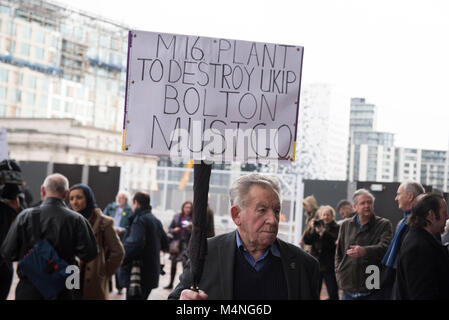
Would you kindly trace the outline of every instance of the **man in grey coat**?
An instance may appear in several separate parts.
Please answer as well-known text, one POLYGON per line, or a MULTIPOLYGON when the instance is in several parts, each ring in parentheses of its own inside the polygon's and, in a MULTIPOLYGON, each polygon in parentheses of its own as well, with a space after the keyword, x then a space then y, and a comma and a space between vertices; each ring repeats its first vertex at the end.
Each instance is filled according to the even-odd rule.
POLYGON ((318 261, 299 247, 285 242, 277 238, 278 229, 281 206, 281 192, 279 182, 275 177, 255 173, 241 177, 234 182, 230 189, 231 213, 232 218, 237 227, 235 231, 208 239, 208 251, 198 292, 190 290, 191 280, 189 261, 180 279, 180 283, 170 295, 169 299, 201 300, 205 299, 216 300, 259 300, 292 299, 319 299, 319 266, 318 261))

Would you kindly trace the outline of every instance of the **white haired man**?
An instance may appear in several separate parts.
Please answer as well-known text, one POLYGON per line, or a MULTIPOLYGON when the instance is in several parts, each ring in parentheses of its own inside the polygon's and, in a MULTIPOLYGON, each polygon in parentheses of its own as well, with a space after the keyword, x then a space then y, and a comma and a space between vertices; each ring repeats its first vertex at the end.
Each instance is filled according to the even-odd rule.
MULTIPOLYGON (((133 213, 132 209, 128 202, 130 198, 129 193, 125 191, 119 191, 116 196, 115 201, 108 204, 103 211, 104 215, 114 218, 114 227, 121 241, 123 242, 126 231, 129 229, 132 219, 133 213)), ((122 294, 122 290, 124 286, 120 281, 120 279, 116 273, 115 278, 115 283, 118 294, 122 294)), ((112 292, 112 281, 109 281, 109 288, 112 292)))
POLYGON ((232 219, 237 227, 235 231, 208 239, 208 252, 199 286, 201 290, 197 292, 190 290, 190 267, 188 263, 178 285, 170 295, 168 299, 178 299, 195 300, 206 299, 219 300, 223 299, 232 300, 319 299, 319 265, 317 260, 300 248, 277 238, 278 229, 281 206, 281 192, 278 180, 270 176, 255 173, 238 178, 230 188, 231 212, 232 219))
POLYGON ((403 217, 397 225, 395 234, 391 243, 382 261, 382 276, 380 289, 378 293, 376 293, 378 299, 387 300, 392 298, 395 290, 397 290, 395 281, 397 265, 397 258, 404 238, 409 228, 407 224, 407 217, 411 214, 413 203, 417 196, 425 192, 423 187, 419 182, 411 181, 406 181, 401 183, 397 190, 397 194, 394 200, 398 202, 398 207, 403 213, 403 217))
POLYGON ((358 189, 353 196, 353 203, 356 214, 351 218, 344 221, 341 226, 338 238, 335 259, 335 268, 338 286, 343 290, 343 300, 361 300, 370 299, 370 295, 374 292, 366 286, 367 271, 367 267, 373 265, 379 267, 382 259, 391 241, 392 235, 392 223, 387 219, 374 215, 374 197, 367 189, 358 189))

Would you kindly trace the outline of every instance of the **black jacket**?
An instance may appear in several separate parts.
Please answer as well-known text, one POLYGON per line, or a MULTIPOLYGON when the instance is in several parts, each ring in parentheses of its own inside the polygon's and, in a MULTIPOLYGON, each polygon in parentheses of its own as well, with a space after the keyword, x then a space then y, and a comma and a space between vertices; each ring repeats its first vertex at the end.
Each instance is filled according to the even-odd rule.
MULTIPOLYGON (((0 202, 0 247, 3 242, 14 220, 18 214, 17 212, 8 205, 1 201, 0 202)), ((0 266, 3 262, 3 260, 1 256, 0 255, 0 266)))
POLYGON ((315 230, 315 228, 309 228, 304 234, 303 240, 306 245, 311 245, 311 254, 319 260, 320 266, 320 271, 326 272, 330 271, 334 271, 334 261, 335 257, 336 243, 338 236, 340 226, 334 221, 325 226, 324 232, 321 237, 315 230))
POLYGON ((398 258, 398 262, 396 278, 397 289, 395 293, 395 299, 406 300, 422 300, 449 299, 449 254, 446 248, 441 245, 431 234, 422 228, 410 227, 403 241, 398 258))
MULTIPOLYGON (((235 231, 207 239, 208 250, 200 283, 199 288, 207 293, 209 300, 233 300, 234 271, 234 263, 236 243, 235 231)), ((288 300, 319 300, 319 264, 317 260, 302 249, 279 239, 276 240, 280 253, 283 270, 287 284, 288 293, 288 300)), ((167 299, 179 299, 182 290, 189 288, 191 284, 190 264, 189 261, 183 273, 180 277, 180 282, 174 290, 167 299)))
MULTIPOLYGON (((61 199, 50 197, 43 201, 40 207, 41 211, 40 216, 40 224, 41 238, 48 240, 50 244, 54 247, 59 256, 70 264, 76 264, 75 256, 87 262, 92 260, 98 255, 98 249, 94 235, 88 221, 82 216, 74 211, 68 209, 61 199)), ((21 259, 25 254, 38 240, 33 234, 32 219, 32 207, 21 212, 14 221, 2 245, 0 252, 4 259, 10 261, 16 261, 21 259)))
POLYGON ((124 266, 120 273, 120 277, 126 287, 129 282, 129 266, 133 260, 142 260, 141 277, 141 286, 144 293, 154 288, 158 287, 159 276, 160 272, 160 250, 168 251, 168 243, 167 236, 160 221, 151 212, 151 207, 146 208, 138 208, 132 218, 131 224, 125 235, 123 244, 125 249, 125 257, 122 265, 124 266))

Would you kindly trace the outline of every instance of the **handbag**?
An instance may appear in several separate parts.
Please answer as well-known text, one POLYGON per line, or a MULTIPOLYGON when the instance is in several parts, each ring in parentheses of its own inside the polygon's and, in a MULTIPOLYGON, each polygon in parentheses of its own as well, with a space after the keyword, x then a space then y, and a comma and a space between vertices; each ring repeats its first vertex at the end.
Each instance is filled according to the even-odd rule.
POLYGON ((142 298, 141 277, 141 264, 139 260, 134 260, 132 263, 130 275, 130 281, 128 290, 127 295, 127 299, 132 300, 141 300, 142 298))
POLYGON ((177 255, 181 252, 180 247, 180 240, 172 240, 169 245, 169 253, 173 255, 177 255))
POLYGON ((63 289, 66 287, 65 282, 68 275, 66 271, 68 264, 64 259, 60 258, 53 246, 45 239, 41 239, 40 224, 40 209, 34 209, 32 213, 32 228, 35 239, 39 239, 18 263, 18 268, 22 274, 27 277, 46 300, 51 300, 56 299, 63 289))

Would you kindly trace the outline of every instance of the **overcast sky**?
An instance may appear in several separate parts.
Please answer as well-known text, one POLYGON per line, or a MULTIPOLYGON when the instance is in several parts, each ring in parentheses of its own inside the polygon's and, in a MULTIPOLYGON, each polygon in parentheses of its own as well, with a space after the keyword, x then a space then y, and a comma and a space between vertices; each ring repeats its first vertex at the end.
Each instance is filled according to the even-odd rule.
POLYGON ((396 133, 396 146, 447 150, 449 141, 449 2, 445 0, 291 0, 219 0, 175 0, 153 1, 131 0, 58 0, 57 3, 66 3, 72 8, 94 13, 136 29, 148 31, 184 34, 296 45, 304 46, 303 83, 321 82, 330 83, 351 97, 364 97, 369 102, 378 106, 378 130, 396 133))

